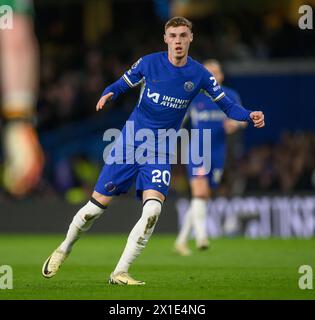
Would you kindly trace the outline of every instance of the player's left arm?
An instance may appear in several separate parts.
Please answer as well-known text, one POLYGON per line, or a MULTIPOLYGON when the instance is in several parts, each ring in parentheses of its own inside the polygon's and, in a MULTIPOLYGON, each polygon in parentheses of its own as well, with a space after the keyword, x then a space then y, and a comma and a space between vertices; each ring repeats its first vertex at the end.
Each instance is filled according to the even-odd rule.
POLYGON ((262 128, 265 124, 264 119, 264 115, 262 111, 253 111, 245 109, 245 108, 238 104, 234 102, 224 94, 220 99, 215 101, 216 103, 226 115, 230 118, 238 121, 242 121, 253 122, 255 128, 262 128))
POLYGON ((107 102, 116 100, 120 95, 126 92, 131 88, 135 87, 141 83, 143 78, 143 60, 141 57, 128 71, 124 73, 122 77, 112 84, 105 88, 100 99, 99 100, 96 106, 96 111, 98 111, 103 108, 103 107, 107 102))
POLYGON ((229 118, 239 121, 245 121, 254 123, 254 127, 258 128, 262 128, 265 124, 264 119, 264 115, 262 111, 254 111, 248 110, 243 107, 226 96, 220 85, 217 82, 213 75, 205 69, 204 70, 203 89, 211 98, 221 109, 229 118))
MULTIPOLYGON (((248 124, 248 122, 244 121, 238 121, 228 118, 226 118, 223 123, 223 126, 226 134, 232 134, 238 131, 238 130, 246 128, 248 124)), ((230 99, 239 104, 240 105, 242 105, 241 99, 238 93, 234 91, 230 91, 228 94, 230 99)))

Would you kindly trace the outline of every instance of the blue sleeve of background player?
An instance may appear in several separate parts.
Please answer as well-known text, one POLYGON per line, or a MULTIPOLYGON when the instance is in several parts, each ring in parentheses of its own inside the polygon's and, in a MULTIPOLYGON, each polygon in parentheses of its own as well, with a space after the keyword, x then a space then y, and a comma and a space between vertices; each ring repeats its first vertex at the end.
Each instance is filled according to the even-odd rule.
POLYGON ((239 94, 234 90, 228 87, 222 86, 223 89, 225 93, 231 100, 240 105, 242 105, 241 99, 239 94))
POLYGON ((102 94, 102 97, 110 92, 114 93, 112 100, 116 100, 119 96, 120 95, 125 92, 141 83, 144 77, 143 68, 143 59, 141 58, 126 72, 125 72, 123 76, 118 80, 109 86, 105 88, 105 89, 102 94))
POLYGON ((234 92, 235 93, 234 96, 234 101, 239 104, 242 105, 242 101, 240 95, 238 93, 234 92))
POLYGON ((247 121, 251 122, 250 114, 252 111, 246 109, 226 96, 220 85, 217 82, 215 78, 211 73, 204 69, 203 85, 202 89, 221 109, 229 118, 239 121, 247 121))

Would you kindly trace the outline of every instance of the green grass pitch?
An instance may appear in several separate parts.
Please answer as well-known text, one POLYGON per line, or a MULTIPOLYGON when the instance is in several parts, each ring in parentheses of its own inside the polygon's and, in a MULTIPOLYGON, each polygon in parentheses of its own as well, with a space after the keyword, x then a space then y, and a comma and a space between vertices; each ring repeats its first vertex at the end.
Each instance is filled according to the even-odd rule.
POLYGON ((300 290, 298 286, 299 275, 298 266, 306 264, 315 269, 315 239, 305 240, 292 239, 286 240, 275 239, 261 240, 252 240, 240 238, 232 239, 216 239, 211 242, 211 249, 203 252, 194 251, 191 257, 179 257, 172 251, 175 235, 164 235, 154 234, 147 247, 131 268, 130 273, 136 278, 146 281, 146 285, 138 287, 126 286, 114 286, 107 283, 108 277, 119 258, 128 235, 85 235, 76 245, 71 255, 54 278, 46 279, 41 276, 42 263, 62 239, 62 235, 0 235, 0 265, 10 265, 13 269, 13 289, 0 290, 0 300, 7 299, 102 299, 106 300, 143 299, 203 299, 207 300, 214 299, 315 299, 315 290, 300 290))

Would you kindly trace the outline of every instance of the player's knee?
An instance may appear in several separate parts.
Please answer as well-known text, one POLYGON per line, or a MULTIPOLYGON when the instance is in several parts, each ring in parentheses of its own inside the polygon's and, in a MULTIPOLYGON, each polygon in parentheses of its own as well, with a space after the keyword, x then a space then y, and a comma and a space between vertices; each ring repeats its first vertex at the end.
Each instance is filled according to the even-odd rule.
POLYGON ((94 200, 102 206, 107 207, 110 203, 112 201, 112 197, 106 196, 95 191, 92 194, 91 200, 92 199, 94 200))
POLYGON ((209 187, 208 180, 204 177, 197 177, 199 178, 192 179, 191 182, 191 186, 192 194, 193 198, 208 199, 210 196, 211 192, 209 187))
POLYGON ((143 206, 143 213, 146 214, 154 215, 159 216, 161 212, 162 206, 162 201, 156 198, 151 198, 146 200, 143 206))
POLYGON ((209 188, 203 187, 198 187, 200 188, 195 188, 192 190, 192 194, 193 198, 204 199, 208 199, 210 196, 210 192, 209 188))
POLYGON ((90 225, 91 224, 103 214, 106 208, 106 207, 101 204, 98 202, 93 198, 91 198, 89 202, 83 207, 78 212, 73 219, 73 223, 80 229, 82 229, 84 232, 86 228, 83 226, 90 225))

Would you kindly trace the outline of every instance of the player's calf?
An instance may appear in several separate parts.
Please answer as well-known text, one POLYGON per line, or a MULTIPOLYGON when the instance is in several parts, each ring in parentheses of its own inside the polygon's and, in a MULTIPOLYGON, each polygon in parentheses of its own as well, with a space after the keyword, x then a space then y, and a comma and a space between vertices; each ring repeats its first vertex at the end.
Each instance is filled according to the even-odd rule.
POLYGON ((74 217, 69 227, 65 240, 61 244, 46 260, 43 265, 42 269, 42 273, 44 277, 49 278, 55 275, 64 261, 70 253, 74 244, 80 237, 82 233, 90 229, 95 220, 99 218, 107 207, 104 206, 93 198, 88 202, 85 206, 80 209, 74 217))
POLYGON ((91 227, 96 219, 97 219, 102 215, 106 208, 107 207, 100 203, 92 197, 88 203, 77 212, 72 221, 70 225, 65 239, 60 246, 60 249, 68 254, 70 252, 74 244, 80 237, 82 233, 88 231, 91 227))
MULTIPOLYGON (((130 266, 133 262, 140 254, 146 245, 149 239, 153 232, 155 226, 157 222, 159 216, 161 212, 162 204, 159 198, 150 198, 145 201, 143 208, 142 216, 132 230, 129 235, 126 246, 122 255, 114 271, 111 275, 110 279, 114 278, 118 275, 122 273, 127 273, 130 266)), ((112 283, 112 281, 109 282, 112 283)))

